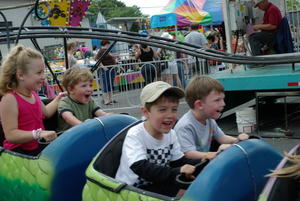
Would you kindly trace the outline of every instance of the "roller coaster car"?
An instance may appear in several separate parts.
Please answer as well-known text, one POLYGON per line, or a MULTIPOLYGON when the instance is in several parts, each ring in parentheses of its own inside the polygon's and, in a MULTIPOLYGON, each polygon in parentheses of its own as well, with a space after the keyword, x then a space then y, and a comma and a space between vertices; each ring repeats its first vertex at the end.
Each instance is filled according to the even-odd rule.
POLYGON ((136 119, 127 115, 117 115, 104 116, 87 121, 66 131, 44 148, 42 152, 37 156, 29 156, 10 151, 0 147, 0 200, 3 201, 68 201, 82 201, 82 190, 85 183, 85 178, 84 173, 92 159, 97 153, 113 136, 132 123, 136 122, 136 119))
POLYGON ((117 169, 119 165, 122 147, 126 132, 117 135, 108 143, 102 149, 93 160, 86 171, 87 182, 84 187, 83 196, 83 201, 112 201, 116 200, 120 201, 151 200, 155 201, 162 200, 199 201, 256 201, 267 179, 265 175, 269 173, 270 169, 274 169, 278 163, 282 159, 282 155, 271 146, 262 140, 256 139, 252 139, 238 143, 221 153, 205 167, 188 188, 184 195, 180 198, 169 197, 137 188, 120 181, 114 179, 117 169))
MULTIPOLYGON (((299 192, 300 186, 299 179, 297 179, 290 177, 282 178, 270 177, 261 194, 259 198, 259 201, 284 201, 282 200, 291 201, 295 201, 299 200, 299 192)), ((291 166, 291 162, 287 160, 286 156, 278 165, 275 170, 278 170, 287 167, 291 166)), ((298 144, 288 153, 291 155, 300 154, 300 144, 298 144)))

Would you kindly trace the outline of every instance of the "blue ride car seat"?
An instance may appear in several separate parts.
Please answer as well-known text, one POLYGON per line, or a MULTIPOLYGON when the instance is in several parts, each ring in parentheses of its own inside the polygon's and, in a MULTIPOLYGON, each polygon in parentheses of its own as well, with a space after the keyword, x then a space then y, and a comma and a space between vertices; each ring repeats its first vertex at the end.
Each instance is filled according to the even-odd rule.
POLYGON ((37 156, 28 156, 7 150, 0 146, 0 201, 10 201, 14 200, 23 201, 29 200, 50 201, 82 201, 82 190, 86 181, 85 174, 86 169, 93 158, 99 151, 111 138, 131 124, 137 121, 133 116, 115 114, 113 115, 105 116, 86 121, 66 131, 44 148, 42 152, 37 156))
MULTIPOLYGON (((260 196, 259 201, 284 201, 282 200, 290 201, 294 201, 299 200, 300 192, 299 193, 300 184, 299 179, 296 177, 270 177, 263 190, 260 196)), ((289 167, 294 164, 290 161, 289 161, 287 157, 283 157, 285 158, 280 162, 276 168, 276 170, 279 170, 283 168, 289 167)), ((297 144, 296 146, 289 151, 288 155, 299 155, 300 153, 300 144, 297 144)))
POLYGON ((92 159, 98 152, 111 138, 136 120, 135 118, 127 115, 108 115, 110 116, 105 116, 88 121, 80 125, 67 130, 61 137, 63 139, 55 141, 45 148, 43 152, 51 158, 52 158, 53 164, 56 169, 52 185, 52 190, 53 196, 51 200, 60 201, 64 200, 81 201, 82 195, 82 190, 85 183, 85 171, 92 159), (62 145, 62 141, 67 144, 62 145))
POLYGON ((251 140, 244 141, 234 145, 220 154, 206 166, 191 185, 182 198, 182 200, 220 201, 256 201, 267 180, 266 174, 270 173, 270 170, 275 168, 278 163, 282 159, 282 155, 270 145, 261 140, 255 139, 249 139, 251 140))
POLYGON ((102 148, 101 153, 97 158, 94 163, 94 169, 104 174, 113 178, 115 177, 118 167, 119 167, 123 144, 128 131, 130 128, 142 122, 141 120, 130 125, 130 127, 126 127, 126 129, 124 129, 117 135, 113 138, 102 148))

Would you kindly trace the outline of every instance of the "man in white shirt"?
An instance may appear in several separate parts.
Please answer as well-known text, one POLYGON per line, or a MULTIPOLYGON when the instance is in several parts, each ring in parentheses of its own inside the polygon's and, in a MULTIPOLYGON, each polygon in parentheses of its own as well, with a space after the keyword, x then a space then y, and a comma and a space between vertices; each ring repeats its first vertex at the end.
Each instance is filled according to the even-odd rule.
MULTIPOLYGON (((207 47, 208 43, 205 35, 202 33, 198 31, 199 24, 193 23, 190 28, 191 30, 191 32, 185 37, 184 42, 191 43, 191 44, 199 46, 200 48, 205 47, 207 47)), ((196 60, 194 56, 187 55, 190 70, 189 71, 189 75, 191 76, 196 73, 200 73, 200 69, 196 68, 195 64, 196 62, 196 60)))
POLYGON ((206 47, 208 43, 206 38, 204 34, 198 31, 198 28, 199 24, 192 24, 190 28, 191 28, 191 32, 186 36, 184 42, 185 42, 200 46, 201 47, 206 47))

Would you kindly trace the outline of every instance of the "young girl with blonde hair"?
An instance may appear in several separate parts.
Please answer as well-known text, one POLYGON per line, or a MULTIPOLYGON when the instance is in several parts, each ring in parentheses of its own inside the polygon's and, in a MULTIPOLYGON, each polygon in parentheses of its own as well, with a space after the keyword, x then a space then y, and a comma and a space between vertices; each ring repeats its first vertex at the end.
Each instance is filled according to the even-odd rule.
POLYGON ((45 79, 44 68, 45 67, 43 57, 38 51, 19 45, 14 47, 3 61, 1 69, 0 80, 0 94, 2 97, 0 108, 0 115, 5 137, 3 145, 6 149, 29 155, 36 155, 41 151, 38 143, 38 139, 43 138, 47 141, 53 141, 57 136, 55 131, 48 131, 44 130, 43 119, 45 117, 50 117, 55 113, 61 95, 57 96, 53 101, 46 106, 42 103, 36 92, 40 90, 41 84, 45 79))
POLYGON ((285 161, 284 168, 276 170, 270 174, 266 175, 272 177, 278 177, 281 179, 273 180, 269 180, 265 188, 265 193, 262 193, 263 200, 270 201, 274 200, 275 201, 283 200, 290 201, 300 201, 300 185, 299 181, 300 175, 300 155, 289 154, 285 153, 285 157, 286 157, 288 161, 285 161))
POLYGON ((289 155, 285 153, 285 155, 292 164, 291 166, 281 169, 277 170, 267 176, 282 177, 292 177, 299 178, 300 176, 300 155, 289 155))

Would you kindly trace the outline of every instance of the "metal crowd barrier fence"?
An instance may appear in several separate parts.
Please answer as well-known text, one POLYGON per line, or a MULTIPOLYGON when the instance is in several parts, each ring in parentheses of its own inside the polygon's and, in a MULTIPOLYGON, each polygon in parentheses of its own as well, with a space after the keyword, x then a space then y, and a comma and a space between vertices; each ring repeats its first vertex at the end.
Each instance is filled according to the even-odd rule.
POLYGON ((119 61, 118 64, 110 66, 101 66, 95 73, 95 79, 96 89, 93 94, 96 101, 103 109, 116 110, 123 108, 136 108, 140 106, 140 102, 139 98, 142 88, 146 85, 154 81, 162 80, 174 86, 177 86, 181 88, 185 88, 189 80, 195 75, 201 75, 215 72, 226 68, 225 65, 219 62, 207 61, 203 59, 199 59, 191 57, 172 60, 159 60, 147 62, 141 62, 131 59, 119 61), (104 104, 109 97, 111 97, 111 104, 104 104))

